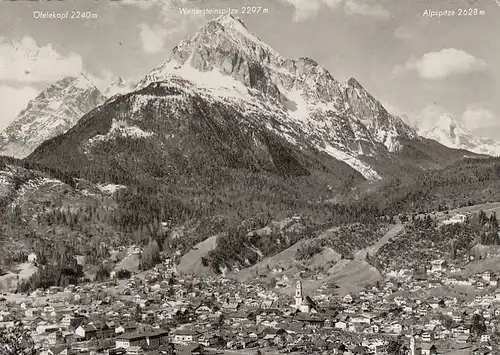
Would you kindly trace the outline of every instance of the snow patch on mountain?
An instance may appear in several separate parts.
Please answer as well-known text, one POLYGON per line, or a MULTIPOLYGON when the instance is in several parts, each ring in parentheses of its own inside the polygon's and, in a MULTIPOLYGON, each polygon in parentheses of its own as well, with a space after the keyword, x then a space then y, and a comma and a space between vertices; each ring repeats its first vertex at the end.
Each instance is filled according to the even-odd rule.
POLYGON ((118 137, 133 139, 137 139, 150 137, 154 135, 154 133, 145 131, 136 126, 131 126, 127 121, 113 119, 111 127, 107 134, 103 135, 97 135, 89 139, 84 149, 85 153, 88 154, 90 150, 93 145, 99 142, 106 142, 117 138, 118 137))
POLYGON ((115 184, 96 184, 97 188, 103 193, 111 195, 115 194, 118 190, 127 188, 125 187, 127 186, 115 184))
MULTIPOLYGON (((233 78, 223 74, 219 70, 215 69, 209 71, 201 72, 190 66, 188 60, 185 64, 181 64, 174 60, 169 59, 160 66, 152 71, 143 81, 139 82, 135 89, 136 90, 146 87, 153 82, 164 81, 170 81, 175 83, 177 78, 188 81, 199 89, 204 89, 206 93, 219 98, 232 98, 244 100, 248 102, 255 103, 255 97, 250 94, 249 88, 233 78)), ((186 85, 178 86, 181 89, 187 89, 186 85)))
POLYGON ((367 164, 361 161, 355 157, 351 155, 341 151, 338 149, 330 145, 329 145, 322 149, 323 151, 339 160, 344 162, 359 172, 368 180, 378 180, 382 179, 380 175, 372 168, 367 164))

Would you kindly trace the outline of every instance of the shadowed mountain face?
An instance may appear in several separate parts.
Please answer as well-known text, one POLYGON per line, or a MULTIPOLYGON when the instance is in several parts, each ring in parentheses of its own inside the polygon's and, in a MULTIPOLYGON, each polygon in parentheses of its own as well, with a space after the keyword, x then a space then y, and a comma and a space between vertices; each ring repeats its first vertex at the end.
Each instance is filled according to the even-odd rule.
POLYGON ((239 105, 228 104, 221 100, 209 100, 196 91, 192 84, 180 78, 167 82, 154 83, 145 88, 118 98, 111 104, 101 106, 86 116, 66 134, 45 143, 28 159, 44 165, 56 165, 60 168, 92 180, 117 179, 123 183, 153 178, 174 183, 180 178, 187 180, 198 180, 210 185, 223 178, 222 172, 231 170, 268 173, 283 178, 305 177, 325 174, 341 182, 347 176, 355 177, 360 182, 363 177, 347 165, 313 149, 300 149, 273 131, 265 128, 265 124, 281 127, 272 114, 264 112, 252 115, 250 103, 239 105))

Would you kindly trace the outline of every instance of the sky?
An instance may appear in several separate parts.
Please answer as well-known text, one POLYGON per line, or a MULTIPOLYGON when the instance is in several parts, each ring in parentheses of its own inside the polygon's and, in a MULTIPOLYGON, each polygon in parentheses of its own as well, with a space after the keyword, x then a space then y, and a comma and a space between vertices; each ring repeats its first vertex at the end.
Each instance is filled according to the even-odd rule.
POLYGON ((182 14, 181 9, 230 9, 236 12, 254 34, 287 58, 310 57, 328 70, 341 83, 353 76, 392 113, 407 116, 410 123, 422 126, 431 125, 443 114, 452 115, 477 134, 500 140, 500 0, 214 0, 63 0, 15 1, 0 0, 0 130, 9 124, 31 99, 50 84, 66 76, 86 72, 101 89, 119 76, 131 81, 137 81, 169 56, 172 48, 183 39, 192 35, 205 23, 217 15, 182 14), (242 7, 261 7, 260 13, 242 14, 242 7), (455 15, 427 16, 431 12, 455 11, 455 15), (45 15, 64 16, 68 11, 69 19, 40 18, 45 15), (73 13, 85 13, 85 18, 70 18, 73 13), (460 11, 474 14, 475 8, 477 15, 459 16, 460 11))

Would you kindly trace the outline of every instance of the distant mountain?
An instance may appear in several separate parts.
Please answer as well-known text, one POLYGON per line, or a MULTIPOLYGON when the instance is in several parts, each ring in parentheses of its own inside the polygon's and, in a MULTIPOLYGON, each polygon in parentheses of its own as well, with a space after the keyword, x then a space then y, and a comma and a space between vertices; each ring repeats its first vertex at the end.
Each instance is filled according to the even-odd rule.
POLYGON ((119 77, 116 79, 104 90, 103 95, 109 98, 114 97, 112 96, 124 94, 129 92, 133 90, 134 84, 130 83, 123 78, 119 77))
POLYGON ((105 101, 105 98, 95 86, 84 74, 74 77, 66 77, 51 85, 34 99, 29 102, 27 106, 9 126, 0 133, 0 154, 20 158, 24 158, 43 142, 65 132, 70 128, 86 113, 105 101))
POLYGON ((488 138, 477 137, 464 127, 458 119, 446 114, 440 116, 438 120, 435 121, 433 126, 420 128, 419 134, 427 138, 435 140, 444 145, 451 148, 462 149, 481 154, 485 154, 493 156, 500 156, 500 143, 488 138))

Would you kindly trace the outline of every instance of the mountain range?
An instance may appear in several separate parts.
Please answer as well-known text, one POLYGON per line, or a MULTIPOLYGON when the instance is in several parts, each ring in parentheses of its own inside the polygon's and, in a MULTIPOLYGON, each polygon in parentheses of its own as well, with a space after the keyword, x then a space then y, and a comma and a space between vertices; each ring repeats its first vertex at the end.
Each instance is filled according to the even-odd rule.
MULTIPOLYGON (((49 87, 30 103, 0 135, 0 154, 21 158, 26 157, 43 142, 66 132, 84 115, 109 99, 111 105, 122 95, 144 89, 155 83, 177 84, 184 93, 193 92, 209 101, 224 101, 245 112, 244 116, 273 116, 273 120, 262 120, 257 124, 297 147, 307 146, 345 163, 368 180, 381 180, 387 172, 387 167, 400 165, 412 169, 439 167, 441 163, 429 149, 429 145, 437 147, 422 137, 434 140, 447 147, 470 151, 478 154, 499 155, 500 144, 488 139, 475 137, 454 118, 443 114, 433 128, 412 127, 397 116, 390 113, 352 77, 345 83, 339 83, 320 65, 309 58, 289 59, 283 57, 252 34, 241 20, 228 15, 211 21, 193 36, 181 42, 161 65, 154 69, 137 84, 131 84, 119 77, 101 93, 84 73, 76 78, 65 78, 49 87), (415 150, 427 156, 415 161, 415 150), (414 155, 409 159, 403 158, 407 154, 414 155)), ((118 122, 119 130, 137 131, 134 126, 124 128, 129 122, 118 122)), ((457 158, 462 154, 446 152, 457 158)))
MULTIPOLYGON (((270 221, 301 214, 312 221, 308 228, 358 221, 364 218, 371 222, 380 215, 444 204, 471 203, 485 198, 484 191, 500 191, 496 184, 500 163, 488 160, 483 154, 449 147, 422 135, 396 115, 392 114, 354 78, 341 84, 327 70, 310 58, 289 59, 282 56, 249 31, 240 19, 226 15, 210 21, 191 37, 181 41, 158 67, 154 68, 134 85, 119 79, 102 93, 84 76, 62 79, 38 96, 1 135, 2 153, 23 159, 0 158, 0 218, 5 226, 3 233, 24 240, 28 229, 41 238, 64 241, 71 232, 73 253, 95 254, 89 239, 98 236, 117 243, 144 244, 151 238, 180 252, 189 250, 195 244, 219 233, 246 236, 239 228, 264 228, 270 221), (186 237, 171 241, 164 233, 164 225, 186 237), (471 193, 467 190, 473 183, 482 186, 471 193)), ((262 238, 268 254, 280 251, 278 241, 262 238)))
POLYGON ((89 169, 102 175, 132 175, 131 179, 147 176, 165 177, 170 174, 194 174, 197 168, 204 168, 211 163, 218 167, 239 168, 277 173, 283 176, 308 175, 327 171, 339 181, 352 180, 352 176, 371 181, 410 171, 440 167, 464 156, 464 152, 449 149, 422 138, 398 117, 391 114, 353 78, 341 84, 325 69, 310 58, 289 59, 283 57, 250 32, 240 19, 227 15, 211 21, 191 37, 179 43, 164 62, 145 76, 130 93, 115 96, 83 117, 70 131, 41 145, 27 160, 51 165, 55 153, 58 157, 58 164, 78 175, 88 173, 89 169), (102 159, 107 163, 92 166, 102 159), (139 144, 142 149, 132 148, 139 144))

